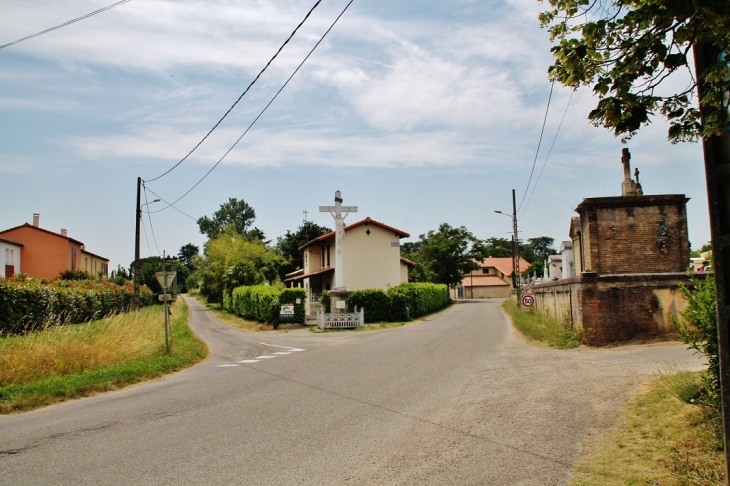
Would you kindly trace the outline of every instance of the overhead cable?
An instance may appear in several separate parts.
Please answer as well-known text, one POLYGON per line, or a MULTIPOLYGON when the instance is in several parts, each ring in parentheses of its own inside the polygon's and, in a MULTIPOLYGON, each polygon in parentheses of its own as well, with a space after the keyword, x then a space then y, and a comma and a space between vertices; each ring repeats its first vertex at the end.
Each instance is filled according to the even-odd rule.
MULTIPOLYGON (((166 207, 171 207, 180 213, 186 216, 192 220, 197 222, 197 219, 193 217, 186 213, 167 201, 163 198, 150 189, 145 186, 145 189, 167 204, 169 205, 166 207)), ((151 213, 154 213, 159 211, 152 211, 151 213)), ((150 211, 149 210, 146 212, 150 213, 150 211)))
POLYGON ((44 34, 53 31, 103 12, 123 4, 132 1, 130 0, 122 0, 108 6, 63 23, 34 34, 30 35, 9 43, 0 46, 1 49, 17 44, 21 42, 44 34))
POLYGON ((572 99, 573 95, 575 91, 571 91, 571 94, 563 114, 559 125, 556 132, 548 153, 544 161, 543 165, 539 174, 536 182, 521 214, 524 214, 529 204, 537 186, 540 180, 548 159, 552 151, 554 146, 563 123, 572 99))
POLYGON ((543 122, 538 143, 536 154, 534 159, 533 164, 528 181, 528 183, 519 206, 517 209, 517 213, 521 209, 527 195, 534 172, 537 160, 539 154, 540 148, 549 111, 551 99, 553 91, 555 80, 553 79, 548 100, 543 122))
MULTIPOLYGON (((153 241, 157 250, 158 255, 160 255, 159 247, 158 247, 151 219, 152 218, 148 210, 147 214, 151 232, 153 239, 153 241)), ((149 204, 147 197, 147 191, 145 187, 144 194, 146 206, 147 205, 149 204)))
POLYGON ((190 189, 168 206, 164 208, 153 212, 155 213, 163 211, 174 205, 185 197, 197 187, 225 158, 236 146, 266 111, 288 84, 321 43, 354 1, 350 0, 349 2, 311 50, 283 85, 243 133, 206 174, 193 185, 190 189))
POLYGON ((304 18, 280 47, 274 55, 244 91, 233 104, 209 131, 193 148, 189 153, 164 173, 152 179, 147 180, 146 182, 151 182, 161 178, 169 173, 177 167, 189 157, 212 133, 230 113, 233 109, 248 92, 251 88, 272 63, 294 36, 296 33, 309 17, 322 0, 318 0, 309 11, 304 18))

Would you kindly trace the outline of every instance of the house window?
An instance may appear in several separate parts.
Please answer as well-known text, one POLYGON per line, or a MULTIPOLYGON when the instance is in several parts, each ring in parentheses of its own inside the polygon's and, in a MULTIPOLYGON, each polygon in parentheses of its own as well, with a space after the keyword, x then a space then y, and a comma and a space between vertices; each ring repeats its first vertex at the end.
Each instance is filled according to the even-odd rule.
POLYGON ((330 265, 330 250, 331 246, 329 245, 327 245, 327 266, 329 269, 330 265))
POLYGON ((484 268, 483 270, 483 274, 488 274, 490 273, 490 269, 488 268, 484 268))
POLYGON ((73 247, 71 253, 71 270, 76 269, 76 249, 77 248, 73 247))

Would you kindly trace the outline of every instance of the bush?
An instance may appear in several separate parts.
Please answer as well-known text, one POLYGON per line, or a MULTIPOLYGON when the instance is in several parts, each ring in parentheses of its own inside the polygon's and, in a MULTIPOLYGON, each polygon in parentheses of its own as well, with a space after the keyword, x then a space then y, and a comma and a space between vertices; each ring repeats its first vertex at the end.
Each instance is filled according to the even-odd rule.
POLYGON ((391 299, 382 289, 366 289, 354 291, 349 295, 348 302, 348 311, 353 312, 355 307, 365 309, 365 323, 389 321, 391 318, 391 299))
POLYGON ((680 313, 682 321, 674 320, 675 329, 682 340, 708 359, 708 368, 702 375, 702 379, 705 390, 699 401, 719 410, 721 406, 720 374, 716 298, 714 279, 712 273, 707 273, 704 283, 691 274, 693 290, 680 283, 680 289, 689 304, 688 308, 680 313))
POLYGON ((369 289, 351 292, 348 301, 349 311, 353 311, 355 306, 365 308, 365 322, 387 322, 404 321, 430 313, 445 307, 450 302, 448 287, 444 284, 422 283, 406 283, 389 289, 387 293, 379 289, 369 289))
MULTIPOLYGON (((133 285, 120 286, 107 282, 88 280, 57 280, 49 284, 37 279, 13 278, 15 279, 0 279, 0 335, 20 334, 57 325, 81 323, 101 318, 108 315, 129 311, 133 301, 133 285)), ((153 295, 148 288, 142 286, 140 304, 144 306, 154 304, 153 295)))
POLYGON ((272 286, 257 285, 259 286, 246 286, 238 287, 234 290, 230 299, 224 297, 224 308, 230 312, 242 317, 264 323, 270 323, 277 327, 280 322, 293 322, 303 324, 305 317, 305 307, 306 291, 300 288, 282 289, 272 286), (295 314, 293 318, 280 318, 280 307, 281 303, 291 303, 295 305, 295 314))

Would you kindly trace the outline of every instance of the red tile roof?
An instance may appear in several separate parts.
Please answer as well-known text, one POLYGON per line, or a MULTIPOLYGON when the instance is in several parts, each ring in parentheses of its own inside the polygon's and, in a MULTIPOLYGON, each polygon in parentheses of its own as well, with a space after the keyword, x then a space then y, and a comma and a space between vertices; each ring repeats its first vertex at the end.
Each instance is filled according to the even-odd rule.
POLYGON ((24 246, 22 243, 17 242, 10 240, 2 238, 0 238, 0 242, 17 246, 21 247, 24 246))
POLYGON ((509 286, 510 284, 502 279, 496 276, 486 275, 466 275, 463 280, 463 287, 478 287, 501 286, 509 286))
POLYGON ((53 232, 30 224, 26 222, 25 224, 8 229, 0 231, 0 235, 23 227, 27 227, 53 235, 62 238, 69 240, 74 243, 78 244, 82 246, 85 246, 83 242, 74 239, 67 236, 64 236, 58 233, 53 232))
POLYGON ((410 266, 417 266, 419 265, 415 262, 407 259, 403 257, 401 257, 400 260, 401 262, 405 263, 410 266))
MULTIPOLYGON (((513 272, 513 268, 512 257, 488 257, 481 261, 475 260, 481 268, 490 267, 496 268, 506 276, 511 276, 513 272)), ((520 257, 520 272, 525 270, 531 265, 524 258, 520 257)))
MULTIPOLYGON (((406 238, 410 236, 408 233, 367 217, 367 218, 352 224, 345 227, 344 230, 348 231, 364 224, 373 224, 393 232, 397 234, 399 238, 406 238)), ((335 236, 335 232, 334 231, 311 240, 298 248, 302 250, 318 242, 322 242, 335 236)))

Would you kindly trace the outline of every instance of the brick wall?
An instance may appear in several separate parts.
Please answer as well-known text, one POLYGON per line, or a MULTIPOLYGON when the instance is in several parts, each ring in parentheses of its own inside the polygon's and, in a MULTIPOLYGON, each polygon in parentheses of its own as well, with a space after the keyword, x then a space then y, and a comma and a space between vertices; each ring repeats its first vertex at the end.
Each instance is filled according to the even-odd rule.
POLYGON ((616 274, 684 272, 689 264, 689 247, 686 208, 687 197, 681 195, 596 198, 586 198, 576 209, 580 216, 583 270, 589 269, 601 275, 616 274), (662 227, 666 228, 667 244, 664 252, 657 242, 661 234, 662 227))

